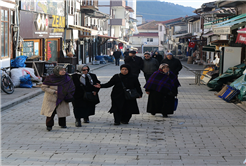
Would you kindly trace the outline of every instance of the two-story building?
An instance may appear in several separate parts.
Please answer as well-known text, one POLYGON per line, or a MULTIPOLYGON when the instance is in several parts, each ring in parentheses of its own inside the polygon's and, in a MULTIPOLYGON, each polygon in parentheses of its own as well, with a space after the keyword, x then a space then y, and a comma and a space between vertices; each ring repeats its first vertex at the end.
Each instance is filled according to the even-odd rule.
POLYGON ((151 21, 137 26, 138 30, 139 33, 132 36, 131 36, 129 41, 132 46, 138 49, 138 55, 143 55, 143 53, 149 51, 149 52, 158 50, 159 48, 159 44, 158 27, 158 23, 160 23, 160 21, 151 21))

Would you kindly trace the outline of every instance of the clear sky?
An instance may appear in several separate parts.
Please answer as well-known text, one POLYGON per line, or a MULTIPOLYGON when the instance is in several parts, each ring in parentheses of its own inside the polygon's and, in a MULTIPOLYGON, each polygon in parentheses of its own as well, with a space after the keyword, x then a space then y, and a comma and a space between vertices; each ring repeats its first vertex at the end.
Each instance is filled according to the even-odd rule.
POLYGON ((159 0, 161 1, 170 2, 175 4, 184 5, 182 6, 187 6, 195 8, 200 8, 203 3, 207 3, 213 1, 211 0, 212 1, 206 0, 159 0))

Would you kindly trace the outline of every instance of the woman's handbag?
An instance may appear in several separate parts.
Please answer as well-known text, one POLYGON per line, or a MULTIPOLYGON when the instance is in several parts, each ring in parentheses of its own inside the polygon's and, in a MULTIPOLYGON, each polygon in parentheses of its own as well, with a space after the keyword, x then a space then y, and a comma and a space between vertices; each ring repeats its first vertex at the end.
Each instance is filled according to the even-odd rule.
POLYGON ((178 104, 178 98, 175 98, 174 107, 174 111, 176 111, 178 104))
POLYGON ((99 97, 98 94, 94 95, 93 92, 87 92, 84 87, 85 86, 81 85, 84 91, 84 94, 83 99, 87 101, 94 103, 92 104, 96 104, 100 103, 99 97))
POLYGON ((84 99, 87 101, 91 102, 95 104, 98 104, 99 103, 99 99, 98 95, 95 95, 91 92, 86 92, 85 90, 84 95, 84 99))
MULTIPOLYGON (((128 100, 133 100, 140 97, 140 95, 135 88, 133 89, 126 89, 126 88, 123 83, 122 80, 121 82, 122 84, 125 96, 125 99, 128 100)), ((121 81, 121 77, 120 79, 121 81)), ((120 78, 120 75, 119 76, 120 78)))

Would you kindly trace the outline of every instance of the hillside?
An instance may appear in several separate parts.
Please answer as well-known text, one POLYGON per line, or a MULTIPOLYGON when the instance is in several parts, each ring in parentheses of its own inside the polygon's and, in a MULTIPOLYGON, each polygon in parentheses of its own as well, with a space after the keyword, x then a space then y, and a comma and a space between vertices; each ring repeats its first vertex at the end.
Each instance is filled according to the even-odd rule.
POLYGON ((150 20, 163 21, 180 17, 185 17, 186 15, 190 16, 191 15, 196 15, 192 12, 196 9, 191 7, 186 7, 167 2, 163 2, 156 0, 142 1, 144 0, 137 0, 137 15, 143 15, 143 17, 146 21, 150 20))

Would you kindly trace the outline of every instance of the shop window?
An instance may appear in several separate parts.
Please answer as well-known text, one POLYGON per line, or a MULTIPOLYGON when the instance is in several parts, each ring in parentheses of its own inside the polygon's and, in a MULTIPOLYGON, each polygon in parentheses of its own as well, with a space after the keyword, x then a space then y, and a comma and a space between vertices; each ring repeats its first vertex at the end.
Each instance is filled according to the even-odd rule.
POLYGON ((8 53, 9 47, 9 32, 8 34, 9 25, 8 27, 9 23, 8 21, 9 15, 8 10, 1 9, 1 58, 4 58, 9 57, 9 51, 8 53))
POLYGON ((26 56, 28 57, 37 56, 39 55, 40 57, 40 41, 38 40, 25 40, 23 43, 23 48, 22 55, 26 56))

